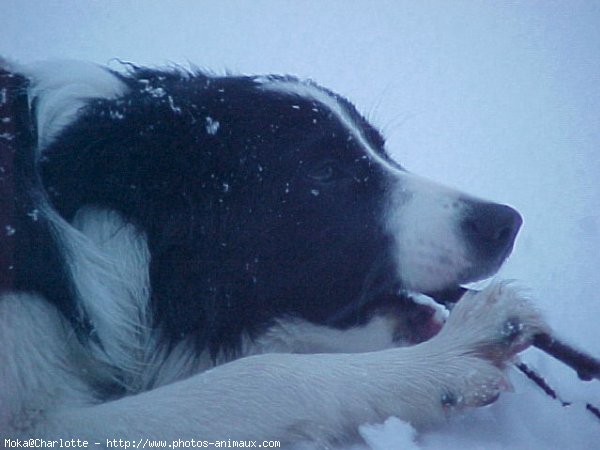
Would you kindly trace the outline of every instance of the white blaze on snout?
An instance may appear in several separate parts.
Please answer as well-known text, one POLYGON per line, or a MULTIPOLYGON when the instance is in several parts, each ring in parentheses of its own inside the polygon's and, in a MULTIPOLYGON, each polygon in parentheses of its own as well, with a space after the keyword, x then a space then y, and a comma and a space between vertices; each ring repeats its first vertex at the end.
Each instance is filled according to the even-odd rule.
POLYGON ((386 224, 388 230, 394 237, 399 274, 406 288, 421 292, 430 292, 443 289, 461 282, 461 278, 473 264, 468 257, 469 253, 460 231, 460 221, 464 207, 458 192, 405 172, 400 173, 396 172, 389 194, 390 196, 386 224))

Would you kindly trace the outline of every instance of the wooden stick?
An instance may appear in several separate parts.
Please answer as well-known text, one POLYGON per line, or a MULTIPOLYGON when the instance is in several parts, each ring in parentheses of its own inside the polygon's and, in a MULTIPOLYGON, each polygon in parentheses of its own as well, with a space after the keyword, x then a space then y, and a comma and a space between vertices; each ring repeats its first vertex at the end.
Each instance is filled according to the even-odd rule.
POLYGON ((522 362, 520 362, 514 365, 529 379, 532 381, 546 393, 550 397, 555 400, 560 401, 563 407, 571 406, 571 402, 563 401, 558 395, 555 389, 553 389, 539 373, 532 369, 526 364, 522 362))
MULTIPOLYGON (((557 393, 546 381, 540 374, 523 362, 520 362, 515 365, 526 377, 532 381, 546 393, 549 397, 560 402, 563 407, 569 407, 573 403, 563 400, 557 393)), ((600 419, 600 409, 599 409, 590 403, 586 403, 586 409, 598 419, 600 419)))
POLYGON ((561 341, 549 334, 539 334, 534 337, 533 345, 567 365, 576 371, 580 379, 587 381, 594 379, 600 379, 600 360, 597 359, 561 341))
MULTIPOLYGON (((533 345, 548 354, 575 370, 581 380, 590 381, 594 379, 600 380, 600 360, 563 342, 551 334, 542 333, 534 336, 533 345)), ((474 290, 462 288, 453 296, 449 303, 454 303, 460 299, 464 293, 470 291, 477 292, 474 290)))

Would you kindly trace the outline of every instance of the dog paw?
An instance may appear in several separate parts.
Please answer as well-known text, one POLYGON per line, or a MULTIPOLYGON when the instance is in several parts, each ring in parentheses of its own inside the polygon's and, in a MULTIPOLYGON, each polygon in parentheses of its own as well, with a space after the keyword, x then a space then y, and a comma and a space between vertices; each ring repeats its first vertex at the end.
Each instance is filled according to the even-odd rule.
POLYGON ((455 359, 447 365, 444 376, 440 379, 439 404, 443 412, 449 413, 463 409, 486 406, 496 401, 502 392, 513 392, 513 386, 504 372, 493 364, 476 357, 463 357, 455 359))
POLYGON ((549 331, 539 312, 519 289, 515 288, 508 281, 494 284, 479 292, 472 291, 465 294, 452 311, 443 329, 435 338, 436 342, 448 349, 452 353, 475 356, 489 361, 498 367, 503 368, 507 362, 511 360, 514 355, 522 351, 531 344, 535 335, 539 333, 549 331))
POLYGON ((432 400, 446 413, 471 407, 485 406, 495 401, 503 391, 512 391, 512 385, 503 370, 517 353, 528 347, 537 333, 548 331, 546 326, 539 313, 520 291, 507 283, 497 283, 479 292, 469 292, 457 303, 440 333, 430 340, 420 345, 425 352, 423 358, 431 362, 435 367, 436 379, 432 386, 436 386, 432 400))

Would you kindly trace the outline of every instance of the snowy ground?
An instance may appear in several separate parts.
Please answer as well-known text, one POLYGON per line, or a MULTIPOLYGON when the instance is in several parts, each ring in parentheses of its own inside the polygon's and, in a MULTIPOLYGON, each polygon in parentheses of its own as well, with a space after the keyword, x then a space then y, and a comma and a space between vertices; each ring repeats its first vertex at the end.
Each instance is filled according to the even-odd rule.
MULTIPOLYGON (((159 1, 1 0, 0 54, 24 62, 56 57, 85 59, 107 64, 114 57, 143 64, 194 63, 201 67, 245 73, 289 73, 311 78, 349 97, 387 134, 391 151, 410 169, 481 196, 511 204, 524 214, 525 224, 514 254, 499 276, 519 279, 530 291, 561 337, 600 355, 600 70, 600 1, 422 2, 406 1, 219 1, 169 0, 159 1)), ((586 399, 600 406, 600 382, 583 384, 572 372, 532 349, 522 357, 546 376, 564 398, 575 403, 565 410, 517 373, 512 375, 517 393, 505 395, 493 406, 471 413, 434 432, 414 435, 408 426, 394 419, 383 424, 360 429, 371 449, 591 449, 600 446, 600 422, 581 408, 586 399)))

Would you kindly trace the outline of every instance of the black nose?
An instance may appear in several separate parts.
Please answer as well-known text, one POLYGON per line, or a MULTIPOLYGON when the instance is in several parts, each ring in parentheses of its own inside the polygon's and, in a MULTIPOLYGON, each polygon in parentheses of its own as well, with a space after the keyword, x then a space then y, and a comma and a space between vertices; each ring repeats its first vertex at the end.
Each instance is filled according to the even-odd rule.
POLYGON ((475 202, 470 203, 461 225, 463 234, 473 249, 480 257, 483 263, 491 263, 504 260, 512 249, 517 234, 522 224, 522 218, 518 212, 507 206, 493 203, 475 202))

